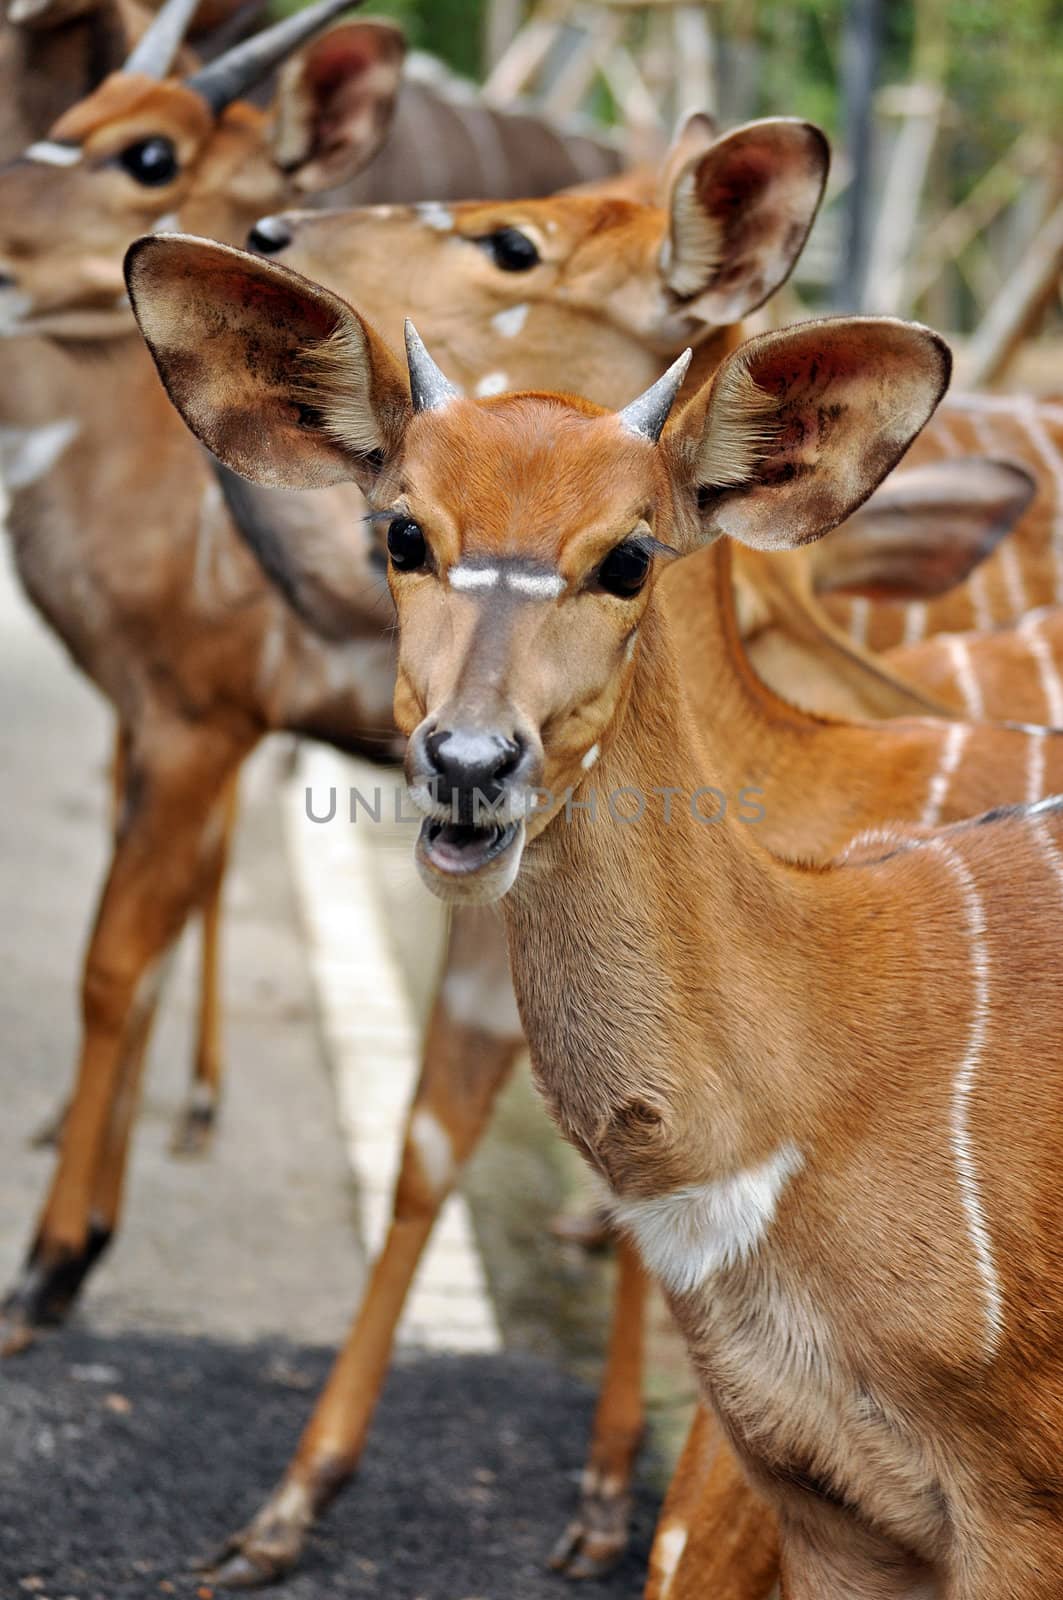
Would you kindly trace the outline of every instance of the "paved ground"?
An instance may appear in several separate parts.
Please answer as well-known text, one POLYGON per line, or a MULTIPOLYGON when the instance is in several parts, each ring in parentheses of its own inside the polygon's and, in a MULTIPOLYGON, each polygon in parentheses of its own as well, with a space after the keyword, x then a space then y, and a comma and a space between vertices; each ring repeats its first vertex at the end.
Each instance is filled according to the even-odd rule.
MULTIPOLYGON (((152 1053, 122 1236, 96 1275, 73 1327, 0 1370, 0 1599, 119 1600, 197 1591, 184 1563, 246 1518, 282 1468, 364 1280, 367 1252, 379 1238, 386 1181, 431 967, 423 954, 430 913, 410 900, 393 839, 377 845, 376 866, 360 866, 354 839, 295 836, 300 790, 282 785, 283 752, 272 751, 250 775, 227 900, 226 1031, 228 1082, 215 1152, 205 1161, 174 1160, 167 1147, 186 1078, 195 952, 183 951, 152 1053), (348 916, 344 874, 363 871, 378 885, 380 916, 418 925, 417 945, 348 916), (351 1025, 352 965, 397 998, 387 1029, 351 1025)), ((580 1197, 579 1166, 552 1136, 524 1073, 516 1076, 443 1231, 406 1323, 406 1347, 383 1404, 360 1480, 331 1512, 301 1574, 277 1592, 300 1599, 372 1595, 391 1600, 546 1600, 569 1592, 542 1564, 572 1505, 603 1341, 610 1264, 556 1244, 545 1227, 554 1211, 580 1197)), ((5 571, 0 574, 0 768, 7 781, 0 816, 0 1017, 0 1285, 16 1270, 50 1168, 50 1155, 28 1149, 27 1135, 58 1103, 69 1081, 76 1039, 76 971, 103 862, 108 716, 25 606, 5 571)), ((664 1462, 685 1417, 689 1386, 672 1337, 658 1329, 652 1396, 656 1443, 644 1464, 635 1555, 596 1595, 636 1596, 664 1462)))

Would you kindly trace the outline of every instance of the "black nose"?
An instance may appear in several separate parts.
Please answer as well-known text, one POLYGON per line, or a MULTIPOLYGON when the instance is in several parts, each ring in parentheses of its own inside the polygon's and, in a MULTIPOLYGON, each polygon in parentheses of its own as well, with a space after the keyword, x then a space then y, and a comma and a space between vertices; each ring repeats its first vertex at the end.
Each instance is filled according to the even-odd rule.
POLYGON ((271 215, 259 219, 250 230, 247 240, 248 249, 266 255, 278 253, 291 243, 294 231, 282 217, 271 215))
POLYGON ((464 729, 436 730, 425 741, 426 752, 434 772, 436 795, 440 802, 451 807, 457 798, 458 821, 467 825, 489 821, 483 815, 484 808, 495 806, 503 796, 505 781, 517 770, 524 748, 520 735, 508 738, 495 733, 464 729))

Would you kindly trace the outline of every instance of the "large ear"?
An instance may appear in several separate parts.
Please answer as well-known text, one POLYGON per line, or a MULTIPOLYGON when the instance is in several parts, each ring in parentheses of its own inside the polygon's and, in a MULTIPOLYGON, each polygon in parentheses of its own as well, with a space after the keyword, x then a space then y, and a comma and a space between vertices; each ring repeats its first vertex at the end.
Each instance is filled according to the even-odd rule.
POLYGON ((363 21, 335 26, 286 63, 279 76, 273 141, 275 158, 297 190, 305 193, 334 187, 367 165, 378 151, 389 131, 402 75, 406 44, 400 28, 386 21, 363 21))
POLYGON ((705 148, 698 148, 698 125, 692 129, 691 152, 685 161, 668 160, 670 187, 665 200, 670 220, 659 263, 663 280, 693 317, 720 326, 732 324, 764 302, 788 277, 806 241, 820 204, 829 168, 829 146, 824 134, 811 123, 778 117, 744 125, 705 148))
POLYGON ((725 534, 756 549, 792 549, 822 537, 859 507, 896 464, 932 414, 947 387, 952 363, 948 347, 938 335, 920 326, 887 319, 838 318, 800 324, 750 340, 722 363, 710 385, 697 393, 664 436, 679 475, 694 500, 702 539, 725 534))
POLYGON ((188 236, 159 234, 138 240, 125 257, 129 298, 168 394, 192 432, 231 470, 267 486, 311 488, 353 480, 367 490, 399 454, 411 406, 404 371, 375 331, 341 299, 289 269, 233 248, 188 236))
POLYGON ((666 208, 670 207, 676 183, 683 172, 696 164, 720 138, 719 125, 709 112, 697 111, 689 114, 679 126, 662 162, 658 176, 658 192, 661 204, 666 208))
POLYGON ((816 592, 905 600, 933 599, 966 580, 1022 516, 1038 488, 1035 479, 1021 465, 1007 461, 956 457, 896 471, 858 510, 817 546, 812 554, 812 580, 816 592))

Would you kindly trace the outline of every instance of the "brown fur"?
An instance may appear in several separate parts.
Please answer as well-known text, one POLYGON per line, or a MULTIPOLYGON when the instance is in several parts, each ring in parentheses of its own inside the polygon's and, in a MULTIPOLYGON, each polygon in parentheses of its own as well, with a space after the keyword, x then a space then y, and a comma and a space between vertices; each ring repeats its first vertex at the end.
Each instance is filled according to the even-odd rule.
MULTIPOLYGON (((1059 1437, 1059 1358, 1047 1308, 1063 1298, 1056 1265, 1058 1128, 1051 1077, 1059 1051, 1054 1007, 1044 1000, 1058 974, 1059 882, 1053 865, 1063 829, 1058 810, 951 828, 928 843, 902 830, 856 850, 849 864, 809 869, 768 854, 739 822, 706 829, 680 810, 671 826, 613 827, 555 806, 529 823, 526 858, 504 903, 517 992, 540 1087, 557 1121, 629 1208, 685 1193, 792 1147, 803 1157, 753 1255, 670 1295, 707 1388, 745 1462, 781 1517, 787 1594, 805 1600, 835 1588, 871 1600, 939 1587, 954 1600, 1055 1596, 1063 1579, 1053 1461, 1059 1437), (977 1069, 968 1132, 1001 1298, 981 1268, 950 1136, 959 1073, 972 1052, 977 1069)), ((612 418, 538 396, 451 406, 412 420, 402 455, 377 474, 352 460, 352 472, 423 523, 434 571, 392 575, 400 622, 399 722, 524 730, 536 781, 554 791, 675 783, 684 794, 721 777, 721 749, 737 733, 724 704, 701 716, 682 682, 693 667, 662 581, 631 602, 600 594, 592 580, 598 559, 638 522, 683 551, 726 524, 755 542, 804 542, 862 500, 908 441, 881 396, 902 398, 909 432, 918 428, 942 391, 942 352, 927 336, 887 325, 807 325, 753 347, 753 371, 805 442, 806 473, 777 479, 787 443, 730 497, 696 498, 697 440, 712 436, 713 406, 690 405, 658 451, 621 433, 612 418), (449 568, 474 560, 550 562, 568 582, 562 602, 520 605, 447 587, 449 568), (593 744, 603 751, 592 778, 581 777, 581 758, 593 744)), ((736 642, 723 631, 698 663, 710 683, 728 672, 736 642)), ((709 558, 706 604, 723 603, 726 567, 709 558)), ((420 778, 418 732, 409 749, 411 778, 420 778)))

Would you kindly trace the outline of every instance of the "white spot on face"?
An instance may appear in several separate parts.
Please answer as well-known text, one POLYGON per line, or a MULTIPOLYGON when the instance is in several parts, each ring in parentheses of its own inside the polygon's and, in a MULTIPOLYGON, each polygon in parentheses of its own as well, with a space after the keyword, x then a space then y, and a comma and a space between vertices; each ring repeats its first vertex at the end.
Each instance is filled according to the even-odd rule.
POLYGON ((452 230, 454 221, 453 213, 445 207, 436 202, 429 202, 418 205, 415 209, 421 221, 428 227, 441 232, 452 230))
POLYGON ((477 397, 484 398, 504 393, 508 387, 509 381, 507 375, 500 371, 495 371, 486 374, 476 382, 474 392, 477 397))
POLYGON ((410 1126, 410 1136, 416 1151, 423 1175, 435 1194, 442 1194, 450 1187, 454 1176, 453 1148, 449 1134, 432 1112, 422 1108, 413 1113, 410 1126))
POLYGON ((449 574, 450 587, 460 590, 487 589, 496 587, 500 579, 500 573, 496 567, 484 567, 472 568, 459 565, 451 568, 449 574))
POLYGON ((661 1581, 660 1594, 662 1600, 666 1600, 671 1588, 679 1562, 688 1541, 688 1529, 680 1524, 672 1524, 659 1532, 654 1540, 653 1551, 653 1563, 659 1573, 661 1581))
POLYGON ((687 1187, 650 1199, 613 1202, 616 1221, 631 1232, 648 1268, 675 1293, 691 1292, 716 1273, 748 1259, 755 1252, 773 1222, 780 1196, 790 1178, 803 1168, 803 1156, 792 1143, 787 1143, 759 1166, 707 1184, 687 1187))
POLYGON ((513 338, 518 336, 522 330, 530 308, 526 302, 500 311, 491 319, 492 325, 501 336, 507 338, 513 338))
POLYGON ((493 970, 485 974, 473 967, 464 971, 451 971, 446 974, 442 987, 442 997, 448 1013, 452 1020, 464 1027, 478 1030, 495 1038, 520 1040, 522 1029, 509 979, 501 981, 493 970))
POLYGON ((36 483, 51 470, 80 431, 80 424, 71 418, 33 428, 0 427, 0 474, 9 490, 17 491, 36 483))
POLYGON ((591 769, 596 763, 600 756, 600 746, 596 741, 584 754, 581 760, 581 768, 586 771, 591 769))
POLYGON ((68 167, 78 164, 82 158, 81 146, 64 144, 48 140, 44 140, 30 145, 25 152, 26 159, 36 162, 61 167, 68 167))
MULTIPOLYGON (((1002 1295, 993 1260, 992 1245, 982 1203, 975 1154, 970 1128, 970 1102, 985 1043, 989 1010, 989 958, 983 905, 972 872, 958 851, 936 838, 928 846, 943 859, 960 888, 970 941, 973 991, 971 1020, 966 1051, 953 1085, 950 1125, 951 1141, 961 1198, 984 1294, 988 1353, 995 1353, 1004 1324, 1002 1295)), ((1031 809, 1031 815, 1040 810, 1039 806, 1031 809)))

